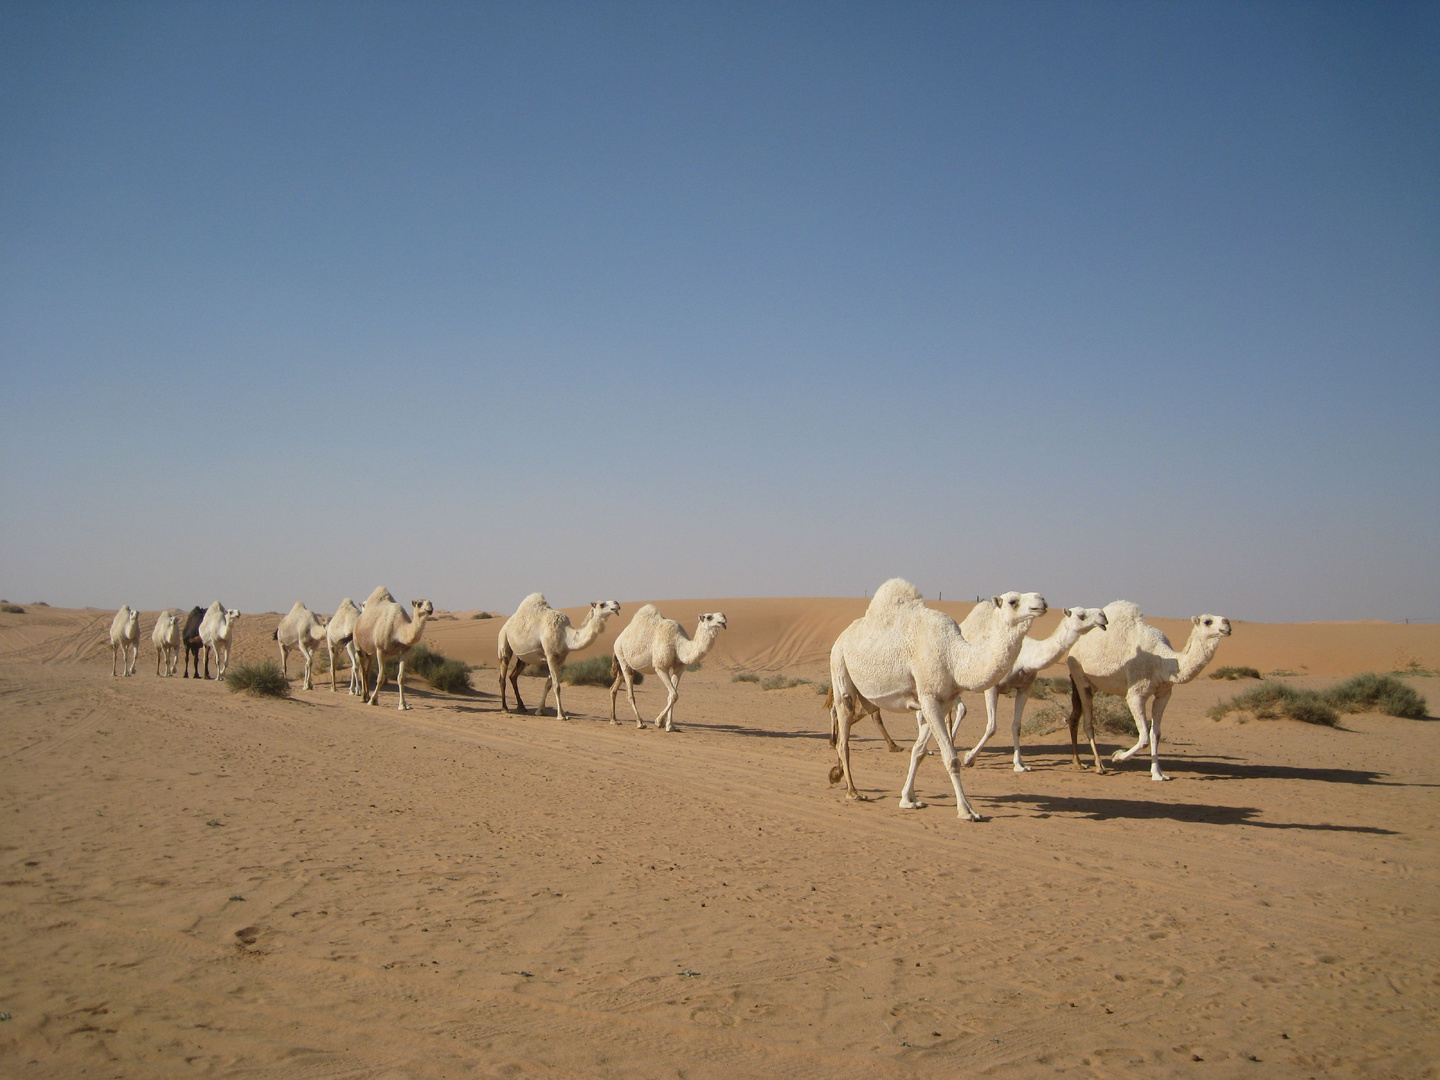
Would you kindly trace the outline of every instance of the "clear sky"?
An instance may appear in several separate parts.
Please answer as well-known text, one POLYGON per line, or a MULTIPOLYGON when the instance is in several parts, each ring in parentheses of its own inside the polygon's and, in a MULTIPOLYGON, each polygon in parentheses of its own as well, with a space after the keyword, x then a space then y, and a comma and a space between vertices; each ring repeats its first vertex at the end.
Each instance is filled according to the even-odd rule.
POLYGON ((0 2, 0 596, 70 605, 286 608, 297 598, 322 611, 384 583, 401 598, 504 611, 537 588, 558 605, 603 598, 858 595, 899 574, 933 597, 1037 589, 1058 606, 1135 599, 1151 614, 1293 620, 1440 616, 1440 4, 804 3, 96 3, 0 2))

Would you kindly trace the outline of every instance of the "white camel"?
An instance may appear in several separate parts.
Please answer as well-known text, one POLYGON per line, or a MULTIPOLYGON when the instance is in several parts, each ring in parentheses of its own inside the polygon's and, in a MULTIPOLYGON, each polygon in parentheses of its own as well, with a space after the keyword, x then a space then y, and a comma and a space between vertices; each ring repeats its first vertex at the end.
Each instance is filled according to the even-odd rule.
POLYGON ((200 638, 205 651, 205 668, 207 672, 211 652, 215 656, 217 667, 216 680, 224 677, 230 654, 234 625, 242 615, 237 609, 227 609, 218 601, 214 601, 207 610, 200 624, 200 638))
POLYGON ((361 611, 348 596, 341 603, 335 614, 330 619, 326 627, 326 641, 332 678, 332 692, 336 692, 336 663, 335 652, 337 645, 348 658, 350 666, 350 678, 349 693, 353 695, 363 694, 359 684, 357 651, 354 643, 354 630, 361 611))
POLYGON ((168 609, 161 612, 152 631, 152 642, 156 650, 157 662, 157 676, 173 677, 174 669, 179 664, 180 640, 181 629, 176 613, 172 610, 168 609))
POLYGON ((503 711, 510 712, 506 696, 507 677, 514 692, 517 708, 523 713, 525 708, 518 689, 518 678, 525 665, 546 665, 547 675, 539 705, 534 709, 534 715, 541 715, 551 687, 555 689, 557 717, 562 720, 569 719, 563 708, 559 678, 560 670, 570 652, 582 649, 594 642, 602 632, 607 619, 619 613, 621 605, 613 600, 591 603, 586 621, 577 630, 563 612, 551 608, 542 593, 535 592, 526 597, 514 613, 501 627, 498 640, 498 657, 501 663, 500 684, 503 711))
POLYGON ((116 677, 120 674, 127 676, 133 675, 138 652, 139 630, 139 612, 131 609, 128 605, 123 605, 117 612, 112 622, 110 633, 110 642, 112 650, 112 677, 116 677), (116 670, 118 661, 120 672, 116 670))
POLYGON ((655 728, 673 732, 673 709, 678 697, 679 681, 687 666, 699 663, 711 650, 720 630, 727 627, 726 616, 719 612, 700 614, 695 637, 691 639, 678 622, 663 617, 653 604, 645 604, 638 610, 630 623, 617 637, 613 651, 610 720, 616 725, 616 697, 623 682, 639 729, 644 727, 633 693, 633 682, 636 671, 655 673, 665 685, 669 697, 655 721, 655 728))
POLYGON ((326 641, 328 617, 314 613, 302 601, 297 601, 289 612, 280 622, 273 636, 277 642, 282 656, 282 673, 288 680, 288 657, 290 650, 298 648, 303 658, 302 689, 313 690, 312 669, 315 650, 326 641))
POLYGON ((1037 594, 1010 592, 991 598, 1003 624, 978 645, 967 641, 952 617, 925 606, 915 587, 897 577, 878 587, 865 615, 844 630, 832 648, 830 666, 834 704, 833 725, 838 763, 831 771, 831 783, 845 779, 848 799, 863 799, 855 787, 849 760, 849 732, 861 715, 881 709, 916 713, 919 728, 899 806, 906 810, 925 806, 914 795, 916 772, 931 736, 935 738, 956 795, 958 816, 972 820, 982 820, 963 794, 958 756, 945 720, 964 690, 986 689, 1009 673, 1031 622, 1046 611, 1045 599, 1037 594))
POLYGON ((1231 635, 1230 621, 1223 617, 1209 614, 1193 616, 1191 632, 1183 650, 1177 653, 1163 633, 1146 622, 1137 604, 1116 600, 1103 609, 1109 623, 1106 634, 1086 636, 1074 645, 1067 659, 1072 685, 1071 711, 1067 719, 1072 745, 1072 762, 1075 769, 1085 768, 1079 760, 1077 730, 1082 713, 1097 773, 1105 773, 1095 741, 1093 705, 1093 694, 1098 691, 1124 696, 1137 727, 1138 739, 1131 748, 1113 753, 1112 761, 1127 761, 1149 741, 1152 781, 1169 780, 1159 767, 1158 752, 1160 724, 1174 685, 1192 681, 1212 659, 1221 638, 1231 635))
POLYGON ((367 700, 370 705, 378 705, 378 695, 385 682, 385 662, 388 657, 397 657, 398 710, 409 710, 404 693, 404 675, 405 659, 420 639, 426 622, 433 613, 433 604, 427 599, 412 601, 412 611, 407 612, 383 586, 376 588, 367 599, 355 624, 354 639, 361 666, 360 674, 361 696, 365 697, 371 665, 374 665, 375 685, 367 700))
MULTIPOLYGON (((976 757, 996 731, 998 703, 1001 694, 1014 691, 1015 701, 1012 728, 1013 772, 1032 771, 1022 760, 1019 737, 1025 703, 1040 671, 1063 658, 1082 635, 1097 627, 1104 632, 1107 626, 1107 617, 1101 609, 1075 607, 1064 609, 1064 617, 1054 632, 1046 639, 1025 638, 1020 651, 1009 673, 1002 680, 985 691, 987 726, 982 738, 963 758, 962 766, 971 766, 976 757)), ((965 712, 963 702, 956 708, 957 715, 952 728, 952 740, 958 733, 959 723, 965 712)), ((961 623, 961 633, 971 640, 971 617, 961 623)), ((976 605, 994 611, 993 605, 976 605)))

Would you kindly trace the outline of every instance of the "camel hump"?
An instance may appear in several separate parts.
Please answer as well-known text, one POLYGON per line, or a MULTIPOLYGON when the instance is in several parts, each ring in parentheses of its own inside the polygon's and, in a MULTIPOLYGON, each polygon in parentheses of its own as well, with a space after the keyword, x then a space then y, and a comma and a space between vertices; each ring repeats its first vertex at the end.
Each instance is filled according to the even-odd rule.
POLYGON ((912 584, 902 578, 891 578, 877 588, 867 609, 867 614, 880 613, 897 606, 922 602, 922 597, 918 589, 912 584))
POLYGON ((643 617, 647 618, 660 616, 659 610, 655 605, 647 603, 638 608, 634 617, 638 619, 643 617))
POLYGON ((1127 624, 1137 624, 1144 621, 1144 617, 1139 605, 1133 602, 1124 600, 1118 600, 1106 605, 1104 611, 1109 628, 1118 628, 1127 624))

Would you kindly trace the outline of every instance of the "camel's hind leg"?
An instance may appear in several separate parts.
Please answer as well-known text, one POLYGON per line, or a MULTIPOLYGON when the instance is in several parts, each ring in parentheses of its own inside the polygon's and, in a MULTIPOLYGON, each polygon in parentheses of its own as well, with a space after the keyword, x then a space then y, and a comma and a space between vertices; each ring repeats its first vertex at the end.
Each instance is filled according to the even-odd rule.
POLYGON ((556 700, 557 719, 569 720, 564 711, 561 697, 559 672, 562 665, 559 659, 548 652, 545 657, 547 669, 547 675, 539 704, 534 711, 534 715, 541 716, 550 692, 553 685, 556 700))
POLYGON ((837 755, 837 765, 831 767, 829 777, 831 784, 844 780, 846 787, 846 800, 868 801, 868 797, 861 794, 854 784, 850 758, 850 734, 860 709, 869 704, 859 694, 843 666, 838 668, 832 665, 831 686, 832 743, 837 755))
MULTIPOLYGON (((985 692, 985 700, 987 719, 987 726, 982 736, 975 746, 965 754, 962 764, 967 767, 972 766, 975 758, 995 733, 997 726, 997 716, 999 693, 998 687, 990 687, 985 692)), ((952 742, 958 734, 959 720, 957 719, 951 732, 952 742)))
POLYGON ((871 714, 886 744, 889 752, 900 752, 902 748, 897 744, 889 734, 883 722, 881 711, 876 707, 871 714))
POLYGON ((358 673, 359 651, 352 638, 343 645, 350 664, 350 683, 349 694, 363 696, 363 690, 359 684, 358 673))

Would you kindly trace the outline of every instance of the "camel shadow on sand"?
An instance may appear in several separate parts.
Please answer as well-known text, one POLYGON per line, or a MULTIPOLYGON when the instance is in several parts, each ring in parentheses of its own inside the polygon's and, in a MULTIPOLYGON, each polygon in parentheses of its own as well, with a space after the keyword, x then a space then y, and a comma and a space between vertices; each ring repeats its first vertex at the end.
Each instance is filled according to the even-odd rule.
MULTIPOLYGON (((1202 781, 1254 780, 1264 779, 1293 780, 1399 787, 1436 787, 1440 784, 1422 784, 1399 782, 1387 779, 1389 774, 1373 770, 1341 767, 1323 768, 1255 763, 1238 758, 1214 755, 1168 756, 1162 746, 1161 765, 1165 773, 1202 781)), ((1149 772, 1149 751, 1141 751, 1130 762, 1111 763, 1109 748, 1102 748, 1102 757, 1108 770, 1123 773, 1137 770, 1149 772)), ((1054 754, 1061 760, 1054 763, 1054 768, 1068 768, 1070 748, 1066 745, 1026 747, 1027 761, 1031 755, 1054 754)), ((1082 760, 1089 762, 1087 749, 1082 746, 1082 760)))
POLYGON ((1082 817, 1098 821, 1121 819, 1144 820, 1167 819, 1174 821, 1226 825, 1242 825, 1270 829, 1343 832, 1376 835, 1399 835, 1396 831, 1377 827, 1323 823, 1276 822, 1260 820, 1261 808, 1204 804, 1187 804, 1157 801, 1027 794, 1013 794, 983 799, 988 804, 1002 803, 1032 808, 1036 817, 1060 816, 1082 817))

